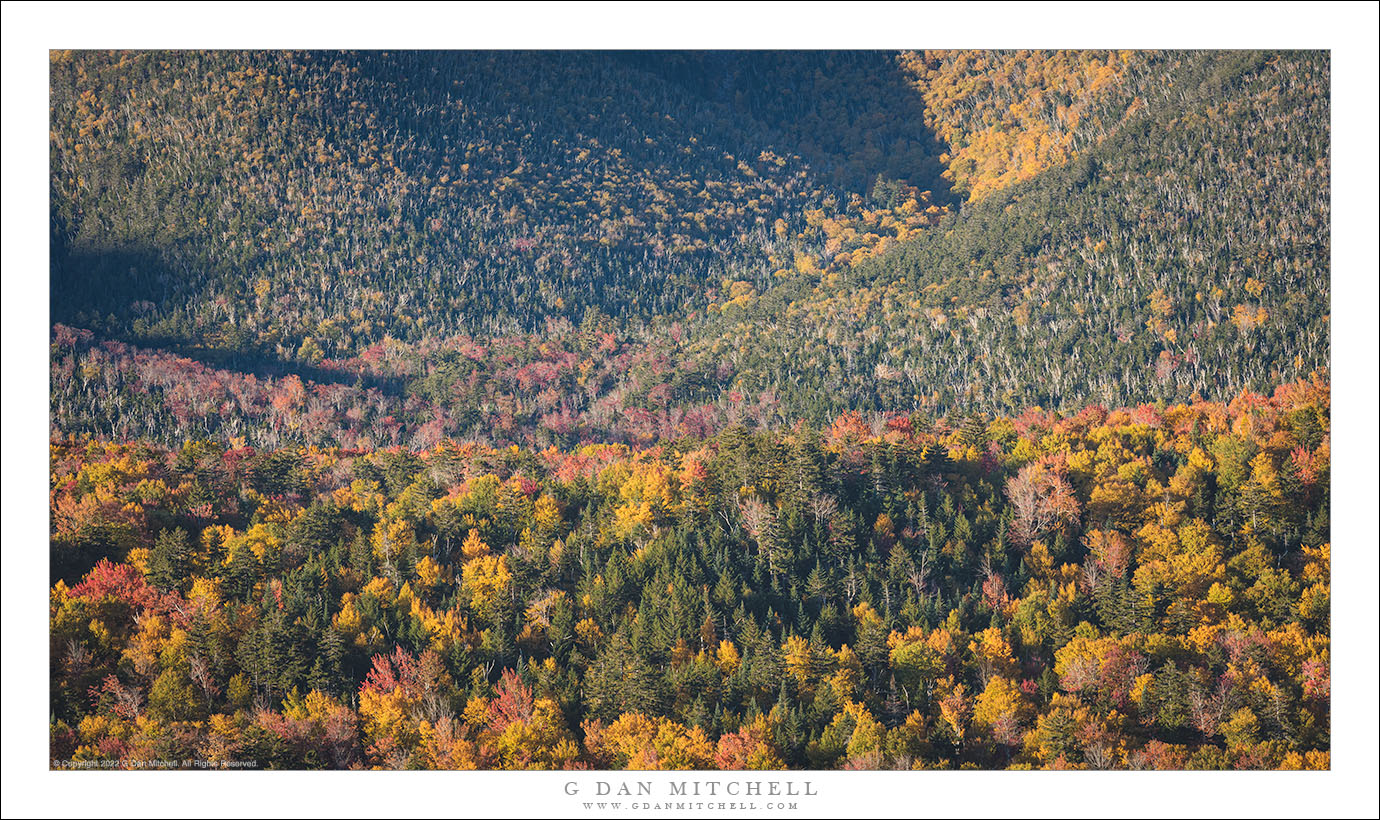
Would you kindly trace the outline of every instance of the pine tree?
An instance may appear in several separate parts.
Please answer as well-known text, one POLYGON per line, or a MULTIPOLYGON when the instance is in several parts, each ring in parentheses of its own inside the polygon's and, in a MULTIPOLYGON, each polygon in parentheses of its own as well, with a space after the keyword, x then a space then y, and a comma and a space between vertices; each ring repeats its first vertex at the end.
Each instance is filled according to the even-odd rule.
POLYGON ((163 529, 156 539, 149 558, 149 579, 158 588, 171 591, 181 589, 186 585, 191 568, 191 552, 188 533, 182 527, 171 530, 163 529))

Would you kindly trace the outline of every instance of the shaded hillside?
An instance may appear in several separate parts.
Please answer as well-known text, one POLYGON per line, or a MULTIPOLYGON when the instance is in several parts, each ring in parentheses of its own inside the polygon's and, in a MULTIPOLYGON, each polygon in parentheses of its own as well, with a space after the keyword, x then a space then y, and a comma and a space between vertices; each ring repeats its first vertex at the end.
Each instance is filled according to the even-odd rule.
POLYGON ((606 53, 76 53, 55 54, 53 65, 52 187, 55 319, 133 340, 193 342, 210 349, 307 361, 357 352, 387 335, 401 340, 539 328, 547 316, 581 319, 589 306, 635 321, 686 311, 724 279, 763 285, 801 250, 787 239, 811 207, 846 214, 851 206, 753 122, 606 53))
POLYGON ((727 107, 738 121, 753 123, 767 142, 805 158, 817 176, 852 193, 873 193, 878 180, 903 183, 934 192, 935 202, 950 202, 941 156, 946 149, 929 130, 922 97, 894 53, 881 51, 764 51, 676 52, 631 52, 621 56, 629 63, 689 89, 707 101, 727 107))
MULTIPOLYGON (((1329 235, 1328 57, 1321 53, 1175 52, 679 53, 72 54, 54 56, 54 317, 68 326, 225 369, 392 391, 376 411, 403 429, 367 431, 366 441, 424 442, 440 435, 563 445, 606 439, 639 443, 744 419, 766 428, 858 410, 997 411, 1226 396, 1326 368, 1329 235), (924 195, 936 167, 928 127, 948 139, 945 172, 970 199, 958 214, 924 195), (871 153, 860 134, 892 147, 871 153)), ((141 382, 72 382, 67 368, 53 378, 64 407, 57 429, 138 430, 177 441, 166 397, 138 423, 110 418, 113 396, 142 390, 141 382)), ((362 420, 307 426, 289 420, 261 443, 314 437, 353 446, 362 420)))

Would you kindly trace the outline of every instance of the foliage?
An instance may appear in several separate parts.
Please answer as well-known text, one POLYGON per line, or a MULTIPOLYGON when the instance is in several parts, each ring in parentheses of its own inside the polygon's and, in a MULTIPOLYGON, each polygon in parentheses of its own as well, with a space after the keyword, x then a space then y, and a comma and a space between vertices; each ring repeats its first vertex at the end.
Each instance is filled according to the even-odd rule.
POLYGON ((80 437, 52 442, 53 583, 50 598, 53 745, 66 757, 134 762, 173 743, 198 760, 256 759, 263 767, 500 768, 604 767, 690 768, 1046 766, 1084 768, 1325 766, 1329 742, 1329 385, 1319 378, 1221 402, 1032 414, 980 424, 953 418, 922 429, 905 416, 842 417, 827 431, 750 432, 737 425, 714 436, 643 448, 612 445, 536 450, 444 441, 427 450, 228 449, 197 442, 177 449, 80 437))
POLYGON ((131 768, 159 759, 284 768, 1282 768, 1328 768, 1330 750, 1329 56, 1323 52, 53 52, 51 56, 50 645, 52 758, 131 768))

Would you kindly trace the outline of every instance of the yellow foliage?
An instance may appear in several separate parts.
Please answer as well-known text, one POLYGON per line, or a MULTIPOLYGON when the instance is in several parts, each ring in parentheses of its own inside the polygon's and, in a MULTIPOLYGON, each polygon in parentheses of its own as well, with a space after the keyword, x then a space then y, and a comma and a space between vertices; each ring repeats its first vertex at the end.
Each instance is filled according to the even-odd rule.
POLYGON ((511 575, 507 567, 506 556, 483 555, 472 560, 466 561, 462 570, 462 588, 470 597, 476 609, 485 610, 506 593, 511 582, 511 575))
POLYGON ((428 590, 438 585, 442 581, 443 567, 430 556, 425 556, 417 562, 414 568, 417 578, 418 585, 424 590, 428 590))
POLYGON ((650 718, 638 712, 623 714, 607 728, 587 724, 586 745, 592 756, 613 768, 633 770, 677 770, 713 768, 715 747, 700 727, 688 728, 667 718, 650 718))
POLYGON ((402 519, 385 520, 380 521, 376 526, 371 541, 375 556, 384 562, 392 561, 395 556, 414 547, 416 543, 414 531, 410 523, 402 519))
POLYGON ((995 675, 988 682, 984 690, 977 698, 973 708, 972 724, 976 727, 989 731, 1004 717, 1014 721, 1023 715, 1025 704, 1022 694, 1016 684, 1006 677, 995 675))
POLYGON ((465 563, 477 558, 488 555, 490 551, 488 546, 481 540, 477 529, 470 529, 465 540, 462 545, 462 553, 465 563))
POLYGON ((730 675, 737 669, 741 662, 741 656, 732 641, 725 639, 720 641, 716 657, 716 664, 725 676, 730 675))

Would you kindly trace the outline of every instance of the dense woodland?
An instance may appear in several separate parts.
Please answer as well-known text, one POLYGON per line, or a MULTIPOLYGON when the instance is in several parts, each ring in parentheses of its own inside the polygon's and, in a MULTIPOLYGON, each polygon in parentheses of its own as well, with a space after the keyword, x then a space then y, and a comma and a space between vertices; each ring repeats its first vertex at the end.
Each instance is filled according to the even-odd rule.
POLYGON ((53 52, 51 60, 51 753, 56 765, 190 759, 278 768, 1327 768, 1329 764, 1329 62, 1326 52, 53 52))

